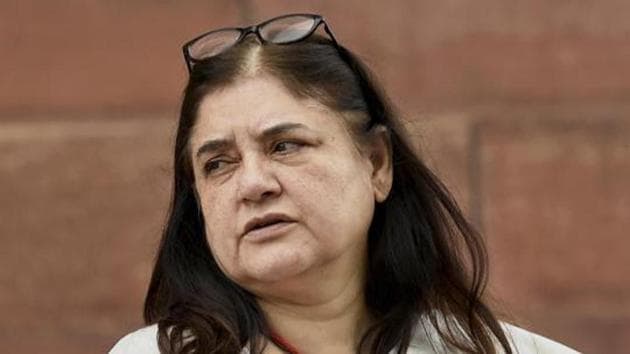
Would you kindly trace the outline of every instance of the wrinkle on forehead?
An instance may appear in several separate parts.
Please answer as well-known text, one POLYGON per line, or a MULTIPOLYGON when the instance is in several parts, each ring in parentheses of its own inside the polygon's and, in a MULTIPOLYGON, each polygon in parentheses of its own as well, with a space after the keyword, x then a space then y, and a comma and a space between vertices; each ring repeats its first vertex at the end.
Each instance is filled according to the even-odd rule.
MULTIPOLYGON (((336 120, 340 123, 342 128, 358 147, 361 141, 361 128, 365 119, 365 113, 359 112, 339 112, 313 97, 300 97, 295 95, 276 77, 264 71, 259 71, 255 74, 252 73, 258 68, 250 67, 252 74, 248 75, 241 75, 235 82, 219 91, 208 95, 219 99, 209 99, 205 96, 202 102, 200 112, 208 113, 217 110, 224 112, 217 118, 244 115, 250 117, 244 126, 249 134, 253 136, 268 126, 300 114, 296 110, 305 109, 317 112, 323 117, 336 120), (258 108, 252 109, 252 105, 237 105, 229 104, 225 107, 224 102, 238 102, 239 95, 256 96, 261 87, 264 92, 270 92, 279 89, 287 95, 279 102, 280 108, 275 107, 267 109, 261 109, 261 105, 267 107, 269 99, 254 105, 258 108), (228 95, 229 100, 223 95, 228 95), (245 113, 241 114, 244 109, 245 113), (228 111, 224 111, 227 107, 228 111)), ((188 141, 196 140, 197 132, 201 129, 212 127, 213 132, 217 128, 209 116, 199 118, 193 128, 192 138, 188 141)), ((230 122, 229 129, 220 133, 228 135, 233 134, 233 128, 240 124, 232 119, 222 119, 230 122)), ((255 58, 251 65, 258 65, 255 58)), ((319 125, 315 124, 315 128, 319 125)))

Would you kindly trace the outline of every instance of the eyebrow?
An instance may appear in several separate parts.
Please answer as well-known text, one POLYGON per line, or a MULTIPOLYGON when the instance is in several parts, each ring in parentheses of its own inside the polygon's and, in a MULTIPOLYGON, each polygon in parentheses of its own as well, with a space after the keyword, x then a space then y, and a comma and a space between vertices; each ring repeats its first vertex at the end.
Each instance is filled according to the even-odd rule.
POLYGON ((196 157, 198 158, 202 155, 209 152, 224 149, 229 145, 230 145, 230 141, 226 139, 212 139, 214 140, 209 140, 203 143, 201 147, 197 150, 196 157))
MULTIPOLYGON (((309 129, 304 124, 298 123, 281 123, 274 126, 268 128, 262 131, 259 138, 260 140, 264 140, 284 133, 290 131, 300 129, 309 129)), ((228 139, 218 138, 220 139, 212 139, 205 142, 201 145, 197 151, 196 156, 197 158, 203 154, 213 151, 225 149, 231 144, 232 140, 228 139)))

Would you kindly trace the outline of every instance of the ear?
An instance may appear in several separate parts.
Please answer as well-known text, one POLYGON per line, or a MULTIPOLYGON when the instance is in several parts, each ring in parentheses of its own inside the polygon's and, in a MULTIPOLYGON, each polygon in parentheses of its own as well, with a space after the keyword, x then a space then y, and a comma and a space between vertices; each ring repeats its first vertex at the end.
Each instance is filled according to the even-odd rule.
POLYGON ((372 132, 369 155, 372 166, 372 174, 371 178, 372 182, 375 200, 380 203, 384 201, 388 196, 392 186, 393 180, 392 153, 391 142, 389 131, 385 126, 379 125, 373 128, 372 132))

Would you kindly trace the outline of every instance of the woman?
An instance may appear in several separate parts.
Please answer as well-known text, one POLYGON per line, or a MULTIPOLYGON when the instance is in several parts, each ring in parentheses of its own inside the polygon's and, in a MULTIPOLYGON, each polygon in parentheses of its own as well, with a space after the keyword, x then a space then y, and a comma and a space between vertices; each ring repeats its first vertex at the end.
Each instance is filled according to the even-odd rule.
POLYGON ((481 299, 486 277, 485 247, 442 184, 414 153, 394 112, 359 60, 337 42, 323 18, 316 15, 285 15, 245 29, 223 29, 204 34, 183 46, 190 77, 184 96, 175 147, 173 200, 145 303, 145 320, 150 326, 124 337, 111 353, 353 353, 514 352, 573 353, 568 348, 515 327, 500 323, 481 299), (322 26, 329 38, 313 33, 322 26))

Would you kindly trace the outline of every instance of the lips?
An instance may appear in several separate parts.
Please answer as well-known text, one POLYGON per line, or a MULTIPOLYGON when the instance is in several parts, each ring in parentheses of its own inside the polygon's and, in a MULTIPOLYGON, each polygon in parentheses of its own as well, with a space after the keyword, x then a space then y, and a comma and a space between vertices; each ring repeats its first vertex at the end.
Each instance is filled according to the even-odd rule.
POLYGON ((245 225, 243 235, 244 236, 252 232, 266 228, 269 228, 275 226, 294 222, 295 220, 288 216, 284 214, 278 213, 272 213, 261 216, 263 217, 256 217, 249 220, 245 225))

